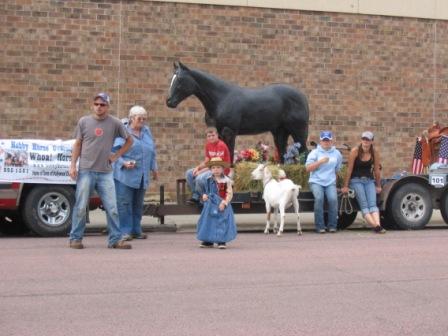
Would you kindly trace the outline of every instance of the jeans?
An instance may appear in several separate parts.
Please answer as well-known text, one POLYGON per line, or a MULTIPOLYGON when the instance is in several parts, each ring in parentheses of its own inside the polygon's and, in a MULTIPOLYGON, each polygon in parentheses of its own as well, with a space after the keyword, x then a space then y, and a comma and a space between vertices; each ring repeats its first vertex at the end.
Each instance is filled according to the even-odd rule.
POLYGON ((193 176, 193 172, 194 168, 187 170, 186 175, 186 181, 192 193, 192 198, 199 200, 204 192, 205 192, 205 186, 207 178, 211 176, 211 171, 206 171, 196 176, 193 176))
POLYGON ((370 178, 363 178, 365 177, 359 178, 355 177, 350 180, 350 188, 354 190, 357 201, 361 210, 364 215, 375 212, 379 212, 376 201, 376 194, 375 181, 370 178))
POLYGON ((328 229, 337 229, 338 211, 338 203, 336 185, 332 184, 328 186, 323 186, 319 184, 313 183, 308 184, 314 196, 314 219, 317 232, 321 230, 325 230, 324 213, 324 196, 326 197, 328 205, 328 221, 327 225, 328 229))
POLYGON ((118 242, 122 237, 121 231, 119 225, 119 221, 113 176, 112 172, 108 173, 96 172, 85 170, 79 170, 78 175, 76 189, 76 200, 73 211, 72 222, 72 226, 70 234, 70 240, 82 240, 84 234, 86 223, 86 209, 88 205, 89 198, 93 190, 96 190, 101 200, 106 212, 108 232, 109 233, 108 244, 110 246, 118 242))
POLYGON ((141 222, 143 210, 143 205, 146 189, 142 188, 142 187, 138 189, 130 187, 115 179, 115 184, 117 203, 121 232, 127 235, 142 235, 141 222))

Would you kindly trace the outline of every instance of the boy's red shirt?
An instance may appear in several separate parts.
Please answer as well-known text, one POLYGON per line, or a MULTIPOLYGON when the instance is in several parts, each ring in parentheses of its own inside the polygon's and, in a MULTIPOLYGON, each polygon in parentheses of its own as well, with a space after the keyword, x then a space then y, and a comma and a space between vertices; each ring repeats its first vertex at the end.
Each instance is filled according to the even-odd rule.
MULTIPOLYGON (((220 157, 222 160, 231 164, 230 157, 230 153, 227 146, 222 140, 219 140, 215 143, 207 143, 205 146, 205 157, 209 159, 216 157, 220 157)), ((230 171, 229 167, 224 170, 224 175, 228 175, 230 171)))

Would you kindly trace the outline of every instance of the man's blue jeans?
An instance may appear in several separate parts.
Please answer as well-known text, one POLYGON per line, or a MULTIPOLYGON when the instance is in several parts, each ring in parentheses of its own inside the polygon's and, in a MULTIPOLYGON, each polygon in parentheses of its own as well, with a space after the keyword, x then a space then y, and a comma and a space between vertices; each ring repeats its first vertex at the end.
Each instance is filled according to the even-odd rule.
POLYGON ((376 198, 376 194, 375 181, 370 178, 357 178, 355 177, 350 180, 350 188, 354 190, 357 201, 361 210, 364 215, 375 212, 379 212, 377 205, 376 198))
POLYGON ((127 235, 142 235, 141 222, 143 210, 143 205, 146 189, 142 188, 137 189, 130 187, 115 179, 115 184, 117 203, 121 232, 127 235))
POLYGON ((122 237, 121 231, 119 225, 118 211, 116 201, 115 187, 112 172, 109 173, 95 172, 84 170, 79 170, 78 175, 76 189, 76 201, 73 211, 72 222, 72 226, 70 234, 70 240, 82 240, 84 234, 86 223, 86 209, 88 205, 89 198, 93 190, 96 190, 101 199, 103 205, 106 212, 108 232, 109 232, 108 245, 110 246, 118 242, 122 237))
POLYGON ((187 170, 186 175, 186 180, 189 187, 192 193, 192 198, 197 199, 195 200, 200 200, 202 195, 204 192, 207 178, 211 176, 211 171, 209 170, 202 173, 197 176, 193 176, 193 172, 194 168, 187 170))
POLYGON ((328 206, 328 229, 337 229, 338 211, 338 203, 336 185, 334 184, 328 186, 324 186, 314 183, 310 183, 309 185, 312 192, 314 196, 314 218, 316 230, 318 232, 321 230, 325 230, 324 211, 324 200, 326 196, 328 206))

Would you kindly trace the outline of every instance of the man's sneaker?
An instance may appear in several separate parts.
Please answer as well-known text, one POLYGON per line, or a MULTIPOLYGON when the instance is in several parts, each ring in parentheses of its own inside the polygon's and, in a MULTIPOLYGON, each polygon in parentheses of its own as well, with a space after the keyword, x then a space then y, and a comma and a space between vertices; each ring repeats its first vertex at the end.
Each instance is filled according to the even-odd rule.
POLYGON ((133 246, 129 244, 124 240, 119 240, 119 241, 113 244, 108 246, 109 248, 118 249, 131 249, 132 247, 133 246))
POLYGON ((131 235, 127 234, 126 234, 122 236, 122 240, 127 241, 131 241, 133 238, 131 235))
POLYGON ((70 248, 77 249, 83 249, 84 247, 84 245, 83 245, 81 240, 70 240, 69 245, 70 248))
POLYGON ((226 243, 218 243, 218 249, 226 249, 226 243))
POLYGON ((322 229, 318 230, 319 235, 320 234, 322 234, 326 233, 326 230, 325 229, 322 229))
POLYGON ((338 230, 334 228, 330 228, 329 231, 331 233, 336 233, 337 231, 338 230))
POLYGON ((137 234, 133 234, 132 237, 134 239, 147 239, 147 234, 143 233, 142 233, 138 235, 137 234))
POLYGON ((199 246, 202 248, 213 248, 214 244, 210 242, 203 242, 205 241, 201 242, 199 246))
POLYGON ((380 225, 379 225, 375 227, 374 226, 373 230, 375 233, 382 234, 386 233, 386 230, 380 225))

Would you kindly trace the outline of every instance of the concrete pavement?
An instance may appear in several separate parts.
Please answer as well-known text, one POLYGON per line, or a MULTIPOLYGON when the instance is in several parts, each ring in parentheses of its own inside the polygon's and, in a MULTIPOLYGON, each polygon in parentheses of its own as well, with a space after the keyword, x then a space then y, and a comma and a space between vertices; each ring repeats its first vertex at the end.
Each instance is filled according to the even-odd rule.
POLYGON ((138 335, 189 336, 229 335, 236 336, 266 335, 299 336, 395 335, 444 336, 448 334, 448 260, 446 256, 448 233, 446 229, 431 228, 420 231, 391 231, 384 235, 373 234, 370 230, 357 229, 322 235, 307 231, 300 237, 293 233, 286 233, 281 238, 260 233, 241 233, 227 250, 199 249, 193 232, 150 233, 148 240, 132 241, 133 249, 125 251, 106 249, 106 236, 88 233, 84 240, 86 250, 67 249, 67 238, 40 238, 34 237, 0 238, 0 336, 138 335))

